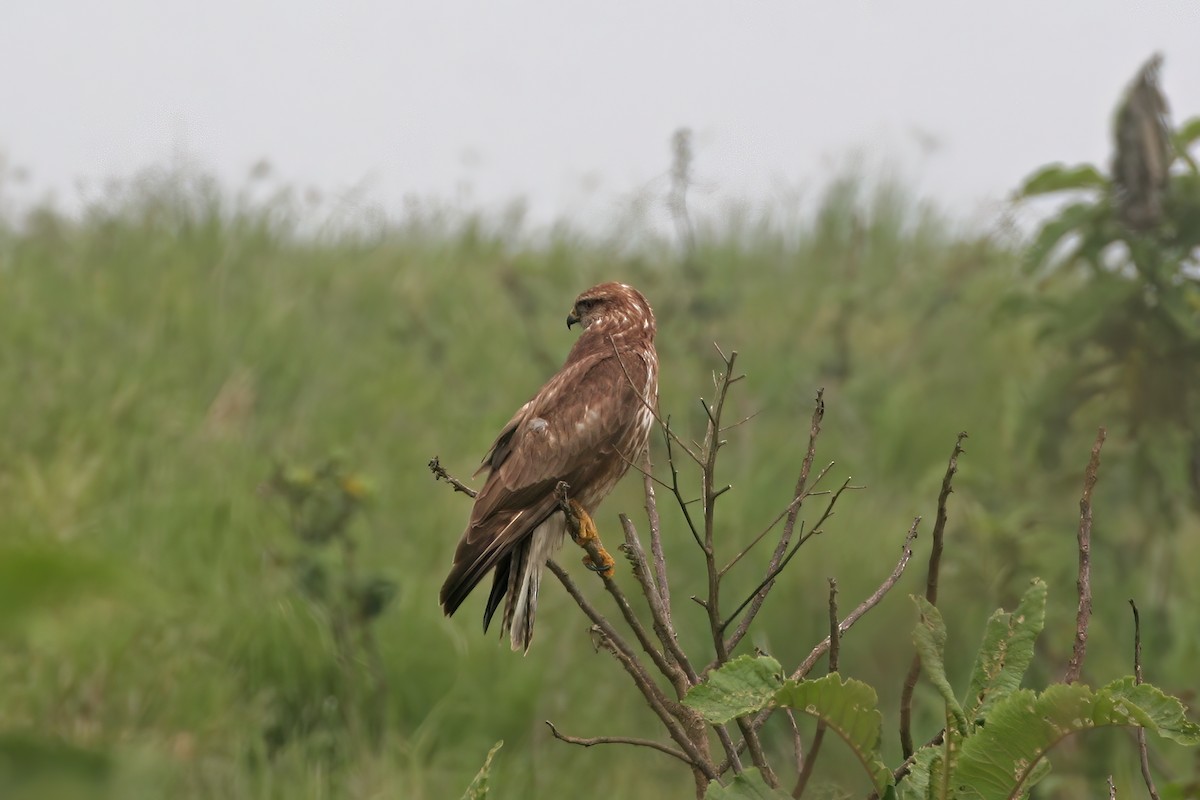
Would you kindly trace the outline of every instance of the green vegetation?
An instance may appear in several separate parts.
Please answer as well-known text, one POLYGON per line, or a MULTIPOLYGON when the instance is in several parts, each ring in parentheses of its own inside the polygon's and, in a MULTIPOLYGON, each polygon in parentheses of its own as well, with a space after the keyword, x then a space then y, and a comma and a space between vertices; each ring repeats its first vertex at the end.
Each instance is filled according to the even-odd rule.
MULTIPOLYGON (((1060 460, 1042 459, 1040 399, 1071 355, 1042 331, 1042 318, 1014 313, 1011 297, 1029 288, 1018 243, 958 228, 895 185, 835 180, 800 222, 769 211, 698 227, 686 265, 657 237, 523 231, 518 220, 419 208, 403 221, 318 225, 300 200, 260 179, 231 200, 206 177, 185 170, 147 173, 72 220, 47 209, 0 223, 0 610, 0 733, 0 795, 46 797, 44 763, 55 763, 53 796, 437 799, 462 796, 497 740, 506 742, 482 777, 495 798, 688 797, 692 778, 658 753, 625 747, 581 749, 552 740, 544 718, 574 735, 654 735, 657 724, 613 661, 590 647, 586 622, 556 583, 545 583, 536 642, 523 659, 479 631, 482 596, 450 622, 442 618, 436 594, 469 507, 425 470, 434 454, 457 476, 470 474, 498 428, 556 366, 571 344, 561 314, 581 287, 621 278, 643 289, 659 315, 662 405, 681 433, 701 436, 717 340, 749 375, 731 399, 730 420, 753 414, 724 453, 718 538, 733 553, 787 505, 804 450, 813 394, 822 385, 828 405, 819 455, 862 485, 788 569, 746 643, 793 665, 827 632, 826 576, 835 576, 850 608, 889 572, 914 513, 931 520, 947 454, 959 430, 971 433, 955 484, 942 568, 940 612, 951 641, 972 641, 997 606, 1014 607, 1036 575, 1053 587, 1028 685, 1060 681, 1074 630, 1075 537, 1081 474, 1097 424, 1112 425, 1095 498, 1092 561, 1095 608, 1085 678, 1097 687, 1132 670, 1131 596, 1143 610, 1145 679, 1172 695, 1193 696, 1200 649, 1200 524, 1185 503, 1163 516, 1143 502, 1140 429, 1118 425, 1128 410, 1124 396, 1095 392, 1057 429, 1060 460), (374 490, 355 521, 357 562, 395 583, 395 597, 370 623, 386 694, 373 692, 371 662, 350 671, 325 613, 306 596, 290 559, 298 537, 259 488, 278 463, 313 463, 335 451, 372 479, 374 490)), ((916 615, 904 595, 920 591, 923 574, 911 569, 896 590, 841 642, 840 673, 877 691, 884 763, 900 763, 896 716, 916 615)), ((1136 753, 1122 732, 1089 734, 1042 782, 1061 796, 1096 796, 1111 772, 1123 797, 1139 783, 1136 753)), ((663 506, 667 553, 679 597, 702 593, 703 568, 683 521, 663 506)), ((812 783, 870 791, 855 753, 829 741, 812 783)), ((926 680, 918 686, 914 736, 923 743, 945 724, 940 693, 926 680)), ((606 539, 618 536, 617 513, 641 509, 640 481, 626 479, 596 518, 606 539)), ((1188 753, 1160 747, 1160 785, 1198 780, 1188 753)), ((686 642, 707 635, 703 610, 680 601, 675 622, 686 642)), ((944 653, 948 683, 966 686, 973 672, 969 648, 944 653)), ((762 577, 754 556, 727 577, 730 596, 746 595, 762 577)), ((1181 460, 1164 460, 1168 486, 1184 485, 1181 460)), ((1179 322, 1198 329, 1194 307, 1179 322)))

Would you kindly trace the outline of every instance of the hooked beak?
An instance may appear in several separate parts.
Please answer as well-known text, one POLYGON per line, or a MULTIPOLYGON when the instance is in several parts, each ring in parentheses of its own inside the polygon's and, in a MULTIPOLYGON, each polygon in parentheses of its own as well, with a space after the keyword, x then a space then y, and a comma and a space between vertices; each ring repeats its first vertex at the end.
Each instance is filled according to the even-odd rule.
POLYGON ((572 326, 580 322, 580 319, 573 311, 567 316, 566 321, 568 329, 571 329, 572 326))

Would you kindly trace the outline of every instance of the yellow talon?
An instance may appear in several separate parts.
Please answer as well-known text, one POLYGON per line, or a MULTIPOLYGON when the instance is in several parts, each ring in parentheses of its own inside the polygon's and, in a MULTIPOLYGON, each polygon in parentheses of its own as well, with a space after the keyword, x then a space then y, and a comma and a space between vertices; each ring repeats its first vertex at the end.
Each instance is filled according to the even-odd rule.
POLYGON ((586 550, 588 544, 595 541, 598 552, 599 564, 589 555, 584 555, 583 562, 588 569, 597 572, 607 578, 611 578, 614 573, 615 562, 600 542, 599 536, 594 522, 590 516, 579 503, 572 499, 569 503, 572 512, 578 521, 578 531, 575 531, 573 525, 568 526, 576 543, 586 550))

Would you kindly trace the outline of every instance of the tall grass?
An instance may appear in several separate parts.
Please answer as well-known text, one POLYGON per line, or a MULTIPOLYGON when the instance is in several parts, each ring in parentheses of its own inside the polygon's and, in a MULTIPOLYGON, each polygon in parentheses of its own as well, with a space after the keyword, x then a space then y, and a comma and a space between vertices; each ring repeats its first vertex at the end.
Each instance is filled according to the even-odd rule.
MULTIPOLYGON (((551 585, 533 649, 524 659, 479 631, 482 597, 447 622, 435 597, 467 513, 466 501, 432 482, 424 464, 436 453, 453 473, 468 475, 502 423, 554 369, 572 342, 560 321, 575 293, 598 280, 625 279, 645 291, 660 318, 661 403, 680 428, 698 430, 714 360, 711 341, 738 352, 747 375, 730 416, 759 415, 732 433, 723 479, 735 486, 720 514, 720 545, 733 553, 787 504, 799 464, 813 392, 824 385, 829 408, 819 457, 869 488, 847 499, 827 534, 810 543, 766 608, 753 644, 793 662, 823 635, 825 576, 837 576, 845 601, 866 594, 888 570, 912 515, 930 513, 956 432, 970 432, 952 508, 942 586, 953 676, 967 671, 984 618, 1040 574, 1053 592, 1041 673, 1058 675, 1070 648, 1075 512, 1082 468, 1103 404, 1081 417, 1075 447, 1057 468, 1036 460, 1027 396, 1047 358, 1029 323, 996 310, 1017 281, 1013 246, 956 227, 891 183, 867 193, 855 179, 835 181, 797 221, 751 211, 734 224, 699 224, 694 274, 684 275, 669 243, 644 234, 633 248, 613 233, 511 233, 516 222, 438 208, 401 219, 313 225, 311 210, 291 192, 251 187, 232 199, 201 173, 165 170, 118 187, 76 219, 46 209, 0 225, 0 555, 82 559, 102 579, 9 624, 0 613, 0 726, 110 755, 115 766, 111 782, 123 796, 255 798, 458 797, 494 740, 505 739, 494 777, 498 797, 653 798, 687 793, 691 778, 657 755, 631 749, 581 750, 550 740, 543 718, 575 734, 646 734, 655 724, 612 661, 591 651, 583 618, 551 585), (276 556, 290 546, 286 525, 255 490, 278 459, 314 460, 336 451, 374 478, 376 497, 358 531, 363 557, 396 580, 400 593, 377 627, 390 690, 381 745, 345 721, 346 692, 326 630, 276 556)), ((1143 512, 1127 488, 1118 431, 1097 489, 1096 622, 1088 669, 1099 681, 1129 671, 1127 597, 1154 598, 1156 625, 1145 632, 1148 677, 1169 690, 1193 687, 1200 561, 1194 518, 1142 536, 1143 512)), ((896 709, 914 614, 899 590, 844 641, 842 671, 877 685, 884 708, 896 709)), ((678 515, 665 514, 669 559, 683 577, 699 564, 678 515)), ((637 516, 641 487, 631 478, 606 502, 598 521, 612 537, 618 510, 637 516)), ((832 757, 817 778, 859 787, 852 765, 832 757)), ((761 577, 752 557, 728 582, 730 595, 750 590, 761 577)), ((682 636, 701 642, 703 614, 679 602, 682 636)), ((918 739, 941 727, 932 701, 916 726, 918 739)), ((903 588, 915 592, 922 578, 915 569, 903 588)), ((698 590, 678 578, 681 598, 698 590)))

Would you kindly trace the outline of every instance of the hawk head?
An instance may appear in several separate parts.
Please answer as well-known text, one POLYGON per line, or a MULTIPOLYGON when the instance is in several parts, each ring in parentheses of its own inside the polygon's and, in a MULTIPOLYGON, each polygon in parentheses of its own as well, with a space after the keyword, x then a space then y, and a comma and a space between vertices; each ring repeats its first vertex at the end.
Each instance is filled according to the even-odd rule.
POLYGON ((614 332, 631 328, 646 331, 652 339, 655 328, 654 315, 646 298, 637 290, 626 284, 611 282, 597 285, 581 293, 576 299, 567 319, 568 329, 578 322, 585 331, 601 331, 614 332))

